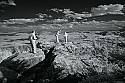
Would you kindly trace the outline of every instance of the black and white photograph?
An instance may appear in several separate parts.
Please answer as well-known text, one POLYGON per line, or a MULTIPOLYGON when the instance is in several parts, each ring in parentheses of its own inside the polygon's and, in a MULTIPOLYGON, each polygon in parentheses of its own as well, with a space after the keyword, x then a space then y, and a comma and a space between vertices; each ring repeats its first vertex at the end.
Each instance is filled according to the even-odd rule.
POLYGON ((0 83, 125 83, 125 0, 0 0, 0 83))

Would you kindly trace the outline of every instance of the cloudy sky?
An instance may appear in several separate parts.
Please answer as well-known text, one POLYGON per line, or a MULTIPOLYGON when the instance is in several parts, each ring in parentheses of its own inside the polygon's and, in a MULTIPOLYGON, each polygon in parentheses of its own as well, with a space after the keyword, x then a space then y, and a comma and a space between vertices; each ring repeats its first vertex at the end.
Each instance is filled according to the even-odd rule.
POLYGON ((79 7, 78 8, 82 7, 86 7, 95 6, 102 4, 112 4, 110 3, 114 4, 118 3, 119 4, 125 4, 125 0, 15 0, 18 6, 23 7, 41 7, 45 8, 52 7, 75 7, 73 8, 77 7, 75 8, 79 7))
POLYGON ((79 10, 80 9, 94 7, 98 7, 100 5, 104 5, 108 4, 106 5, 113 4, 125 4, 125 0, 15 0, 15 4, 16 2, 17 6, 12 6, 2 7, 1 9, 5 11, 6 12, 1 11, 3 12, 0 12, 0 19, 14 17, 33 17, 33 15, 42 11, 45 9, 50 8, 67 8, 79 10))

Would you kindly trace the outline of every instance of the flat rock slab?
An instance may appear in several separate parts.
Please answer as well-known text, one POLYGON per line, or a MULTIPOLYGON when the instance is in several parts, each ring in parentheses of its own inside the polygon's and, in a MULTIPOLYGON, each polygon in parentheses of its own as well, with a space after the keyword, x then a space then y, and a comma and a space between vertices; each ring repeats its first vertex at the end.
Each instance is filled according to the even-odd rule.
POLYGON ((22 72, 27 69, 31 67, 44 60, 45 58, 44 52, 40 49, 37 49, 37 53, 36 54, 30 53, 24 53, 18 54, 13 57, 10 57, 4 60, 0 65, 11 69, 14 70, 21 72, 22 72))
POLYGON ((31 67, 44 60, 45 58, 44 52, 40 49, 37 49, 37 53, 36 54, 30 53, 24 53, 20 54, 12 60, 15 61, 21 60, 19 61, 25 60, 29 63, 26 63, 31 65, 28 67, 31 67))

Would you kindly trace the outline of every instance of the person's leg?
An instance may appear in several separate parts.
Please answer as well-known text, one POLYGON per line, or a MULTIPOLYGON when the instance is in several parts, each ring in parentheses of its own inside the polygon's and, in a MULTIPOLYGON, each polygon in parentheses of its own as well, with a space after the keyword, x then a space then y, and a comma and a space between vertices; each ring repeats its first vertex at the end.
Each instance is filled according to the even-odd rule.
POLYGON ((58 44, 59 42, 59 36, 57 34, 56 38, 58 44))
POLYGON ((33 43, 34 42, 30 41, 31 48, 30 52, 33 52, 33 43))
POLYGON ((63 37, 65 38, 65 43, 67 43, 67 36, 63 37))
POLYGON ((65 42, 67 43, 67 35, 65 38, 65 42))
POLYGON ((34 39, 33 44, 33 53, 36 53, 36 44, 34 39))

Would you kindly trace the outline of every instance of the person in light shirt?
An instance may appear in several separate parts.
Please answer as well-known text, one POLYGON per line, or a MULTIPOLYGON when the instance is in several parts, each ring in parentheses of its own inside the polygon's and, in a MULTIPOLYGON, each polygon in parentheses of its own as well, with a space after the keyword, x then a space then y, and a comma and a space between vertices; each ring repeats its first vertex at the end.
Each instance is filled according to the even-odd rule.
POLYGON ((67 44, 68 40, 68 33, 66 31, 64 34, 65 41, 67 44))
POLYGON ((29 37, 31 46, 31 51, 32 53, 36 53, 36 42, 37 38, 35 34, 35 31, 32 31, 31 35, 30 33, 30 39, 29 37))
POLYGON ((56 37, 56 42, 59 43, 60 43, 59 39, 60 31, 62 30, 58 31, 57 30, 56 37))

